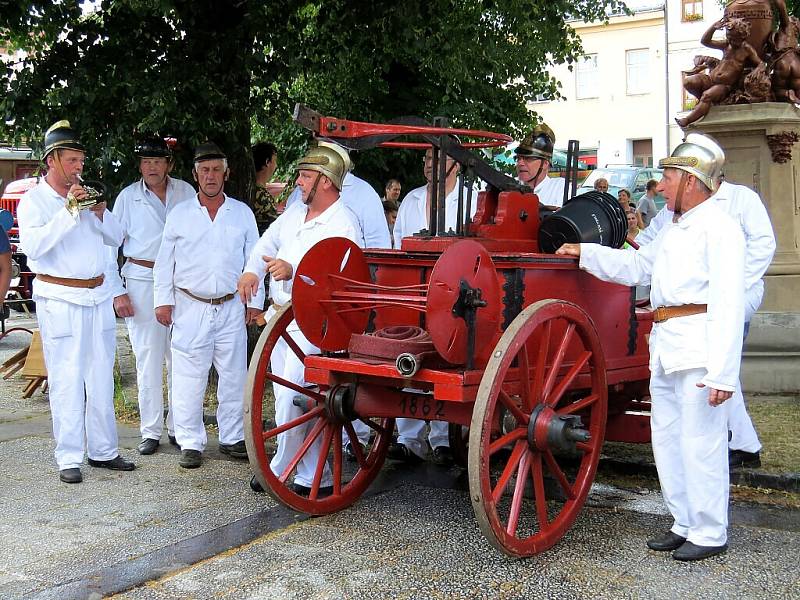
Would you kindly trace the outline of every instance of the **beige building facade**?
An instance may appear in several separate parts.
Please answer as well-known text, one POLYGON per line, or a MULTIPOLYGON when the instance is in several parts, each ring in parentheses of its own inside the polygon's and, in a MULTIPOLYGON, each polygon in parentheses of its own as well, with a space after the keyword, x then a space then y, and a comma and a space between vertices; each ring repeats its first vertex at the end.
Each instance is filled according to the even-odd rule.
POLYGON ((530 103, 529 107, 554 129, 557 137, 556 148, 565 149, 569 139, 578 139, 583 150, 596 150, 596 165, 624 164, 655 165, 681 141, 683 133, 674 120, 693 101, 682 92, 681 71, 691 68, 696 54, 718 55, 719 52, 702 47, 699 42, 704 31, 722 15, 722 9, 716 0, 670 0, 665 3, 641 0, 627 3, 633 14, 611 16, 607 23, 570 23, 581 39, 586 56, 570 69, 566 64, 556 67, 551 74, 560 82, 562 99, 530 103))

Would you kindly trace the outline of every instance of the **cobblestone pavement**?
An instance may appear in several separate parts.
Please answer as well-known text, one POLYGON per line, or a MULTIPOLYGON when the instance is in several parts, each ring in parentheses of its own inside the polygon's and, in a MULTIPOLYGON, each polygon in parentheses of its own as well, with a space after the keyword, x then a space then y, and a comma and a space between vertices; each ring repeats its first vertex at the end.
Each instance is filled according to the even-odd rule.
MULTIPOLYGON (((800 598, 800 578, 796 565, 800 536, 799 512, 758 506, 732 506, 729 553, 697 564, 682 564, 644 548, 645 538, 670 526, 658 492, 645 489, 620 489, 598 481, 579 519, 560 543, 546 553, 524 560, 511 560, 490 546, 477 527, 461 472, 428 466, 407 470, 390 464, 362 500, 338 514, 310 519, 279 507, 269 496, 248 490, 249 465, 221 457, 212 438, 202 468, 190 472, 177 467, 178 451, 165 443, 153 457, 136 456, 137 429, 120 426, 121 453, 136 460, 138 469, 128 474, 84 467, 85 483, 71 486, 58 482, 46 398, 38 392, 30 400, 20 400, 21 380, 0 381, 0 467, 5 480, 0 492, 0 598, 99 598, 114 593, 131 600, 187 598, 410 598, 800 598)), ((0 340, 0 360, 28 342, 22 333, 0 340)))

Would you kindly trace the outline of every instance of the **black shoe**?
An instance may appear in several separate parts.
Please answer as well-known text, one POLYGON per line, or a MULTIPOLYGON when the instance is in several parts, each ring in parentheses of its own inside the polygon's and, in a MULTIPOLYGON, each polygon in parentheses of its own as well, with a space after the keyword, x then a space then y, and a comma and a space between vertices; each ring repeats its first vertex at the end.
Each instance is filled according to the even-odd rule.
POLYGON ((264 493, 265 491, 264 489, 256 478, 254 474, 251 478, 251 479, 249 484, 251 489, 255 492, 260 493, 264 493))
POLYGON ((760 456, 760 452, 749 452, 741 450, 729 450, 729 468, 757 468, 761 466, 760 456))
MULTIPOLYGON (((343 448, 343 452, 346 459, 350 462, 357 462, 357 458, 356 454, 353 449, 351 442, 347 442, 343 448)), ((362 451, 362 455, 366 456, 367 451, 367 447, 363 444, 358 443, 361 447, 362 451)))
POLYGON ((673 551, 680 547, 686 542, 686 538, 678 535, 668 530, 667 532, 659 536, 652 538, 647 541, 647 545, 651 550, 660 551, 673 551))
MULTIPOLYGON (((297 483, 293 483, 288 487, 296 494, 301 496, 308 497, 311 492, 311 488, 297 483)), ((333 486, 321 486, 318 491, 317 495, 317 499, 329 496, 333 493, 333 486)))
POLYGON ((80 468, 69 468, 60 470, 59 475, 59 479, 63 482, 72 484, 75 483, 81 483, 83 480, 82 474, 80 468))
POLYGON ((241 440, 233 444, 219 444, 219 449, 222 454, 225 454, 238 459, 247 459, 248 457, 245 441, 241 440))
POLYGON ((168 434, 168 438, 170 445, 177 446, 180 450, 180 446, 177 442, 176 436, 168 434))
POLYGON ((388 445, 387 458, 394 460, 402 461, 411 464, 417 464, 423 462, 423 458, 418 456, 405 445, 398 442, 393 442, 388 445))
POLYGON ((680 561, 693 561, 700 560, 725 552, 729 546, 726 543, 721 546, 704 546, 696 545, 687 541, 672 553, 673 558, 680 561))
POLYGON ((438 446, 433 449, 431 460, 435 465, 446 467, 452 466, 454 462, 451 450, 446 446, 438 446))
POLYGON ((93 467, 121 471, 131 471, 136 468, 135 464, 122 458, 119 454, 116 457, 110 460, 105 460, 105 461, 88 458, 88 464, 93 467))
POLYGON ((137 448, 138 452, 142 455, 151 455, 155 453, 159 445, 159 440, 150 438, 144 438, 140 443, 137 448))
POLYGON ((181 457, 179 460, 179 465, 186 469, 191 469, 200 467, 202 460, 202 455, 201 451, 188 449, 181 451, 181 457))

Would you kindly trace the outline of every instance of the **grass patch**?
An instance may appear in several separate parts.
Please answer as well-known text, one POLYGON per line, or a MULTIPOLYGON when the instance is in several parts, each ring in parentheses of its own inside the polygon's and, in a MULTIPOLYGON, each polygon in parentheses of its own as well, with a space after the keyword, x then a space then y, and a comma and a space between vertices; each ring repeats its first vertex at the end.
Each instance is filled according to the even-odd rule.
POLYGON ((138 406, 138 398, 128 390, 125 389, 122 380, 122 376, 118 364, 115 364, 113 371, 114 385, 114 409, 117 420, 129 424, 134 424, 139 422, 140 418, 138 406))
POLYGON ((800 472, 800 442, 797 437, 797 424, 800 420, 800 398, 793 396, 752 396, 747 398, 748 410, 763 447, 761 453, 762 469, 771 472, 800 472))

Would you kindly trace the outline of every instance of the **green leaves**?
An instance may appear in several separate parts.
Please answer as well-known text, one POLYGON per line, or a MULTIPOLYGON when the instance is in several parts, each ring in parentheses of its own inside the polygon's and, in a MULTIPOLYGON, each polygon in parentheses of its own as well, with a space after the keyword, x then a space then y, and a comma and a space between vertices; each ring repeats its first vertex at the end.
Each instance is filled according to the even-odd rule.
MULTIPOLYGON (((278 144, 283 171, 303 150, 309 135, 291 122, 291 109, 300 101, 325 114, 366 121, 386 121, 404 115, 447 116, 454 125, 519 134, 534 120, 525 105, 538 94, 558 95, 558 85, 548 74, 551 64, 575 59, 581 52, 579 40, 564 18, 595 20, 624 5, 613 0, 372 0, 364 3, 345 0, 284 0, 280 2, 193 0, 104 0, 95 14, 84 14, 79 2, 0 2, 0 32, 12 47, 25 48, 27 57, 0 77, 9 92, 0 98, 0 113, 14 124, 5 127, 4 136, 38 142, 46 128, 57 119, 68 118, 80 130, 98 172, 112 188, 119 188, 138 176, 132 150, 137 135, 157 133, 179 139, 176 174, 189 179, 193 146, 212 138, 231 156, 232 177, 228 191, 246 200, 251 194, 253 168, 248 156, 250 141, 267 138, 278 144)), ((375 150, 356 156, 356 171, 381 189, 386 178, 399 175, 409 185, 422 179, 418 153, 375 150)))

